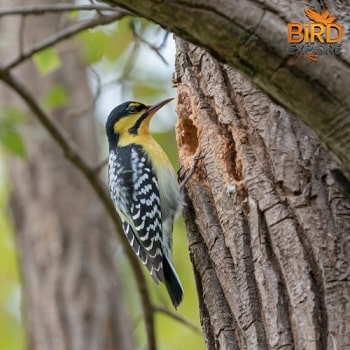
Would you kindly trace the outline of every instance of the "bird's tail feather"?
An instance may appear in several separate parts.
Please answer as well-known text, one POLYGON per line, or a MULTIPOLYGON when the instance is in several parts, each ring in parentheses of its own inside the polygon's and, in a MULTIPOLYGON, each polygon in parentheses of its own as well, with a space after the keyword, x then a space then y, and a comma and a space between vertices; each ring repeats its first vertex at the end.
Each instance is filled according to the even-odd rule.
POLYGON ((183 298, 183 289, 179 278, 176 272, 174 267, 169 259, 165 256, 163 256, 163 264, 164 282, 169 295, 173 304, 175 308, 177 308, 181 302, 183 298))

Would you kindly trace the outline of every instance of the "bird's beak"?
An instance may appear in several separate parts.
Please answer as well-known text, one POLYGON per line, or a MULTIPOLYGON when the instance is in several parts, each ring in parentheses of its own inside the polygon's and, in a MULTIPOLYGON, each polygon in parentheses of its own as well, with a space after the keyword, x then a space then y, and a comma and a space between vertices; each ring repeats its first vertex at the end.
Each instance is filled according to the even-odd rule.
POLYGON ((170 98, 157 102, 149 106, 146 112, 147 114, 147 116, 151 116, 155 114, 157 111, 170 102, 175 98, 170 98))

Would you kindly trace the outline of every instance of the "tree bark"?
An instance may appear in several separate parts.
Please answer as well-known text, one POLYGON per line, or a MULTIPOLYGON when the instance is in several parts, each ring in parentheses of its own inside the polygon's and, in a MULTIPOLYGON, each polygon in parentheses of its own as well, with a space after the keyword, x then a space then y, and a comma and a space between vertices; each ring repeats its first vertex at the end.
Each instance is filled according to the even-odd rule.
POLYGON ((349 310, 349 257, 350 201, 344 197, 330 173, 333 163, 330 157, 306 126, 252 85, 243 76, 217 61, 206 51, 177 38, 176 70, 174 80, 178 90, 178 112, 177 139, 181 164, 184 169, 191 167, 194 155, 201 151, 201 158, 194 174, 187 186, 187 203, 184 214, 198 291, 202 326, 208 349, 346 349, 350 343, 349 310))
POLYGON ((295 114, 311 127, 325 147, 332 152, 350 178, 350 39, 346 34, 349 29, 349 16, 350 4, 340 1, 290 1, 286 0, 272 1, 243 0, 235 1, 185 0, 180 2, 169 0, 160 1, 116 0, 104 0, 111 4, 118 5, 155 22, 183 38, 204 48, 220 61, 226 63, 242 72, 260 88, 295 114), (325 55, 316 63, 311 62, 300 56, 289 56, 287 49, 287 22, 305 23, 307 19, 303 10, 310 7, 320 11, 329 9, 332 16, 336 16, 338 22, 344 27, 344 36, 342 40, 342 54, 338 56, 325 55))
MULTIPOLYGON (((122 286, 114 261, 116 241, 107 216, 91 188, 77 171, 68 163, 51 138, 33 121, 28 112, 28 121, 23 129, 28 160, 11 160, 10 165, 10 178, 12 189, 12 212, 15 225, 23 287, 23 307, 27 332, 27 348, 36 350, 59 349, 135 349, 129 319, 124 307, 122 286)), ((59 50, 63 67, 46 77, 39 77, 32 63, 24 64, 17 72, 23 80, 28 81, 37 98, 42 98, 51 86, 60 85, 65 88, 70 101, 69 106, 54 111, 54 118, 64 127, 87 158, 97 160, 98 149, 91 100, 84 65, 79 60, 78 47, 72 43, 59 50), (76 111, 81 111, 90 106, 82 115, 74 115, 76 111)), ((31 17, 25 20, 23 43, 29 47, 39 40, 57 31, 63 20, 61 15, 51 14, 40 17, 31 17)), ((12 18, 1 23, 3 33, 13 33, 12 42, 17 43, 20 23, 12 18)), ((13 93, 2 88, 3 104, 19 104, 13 93)), ((17 47, 7 46, 7 50, 2 52, 3 58, 17 53, 17 47)), ((2 5, 13 6, 13 1, 2 1, 2 5)), ((25 0, 16 3, 25 5, 25 0)))

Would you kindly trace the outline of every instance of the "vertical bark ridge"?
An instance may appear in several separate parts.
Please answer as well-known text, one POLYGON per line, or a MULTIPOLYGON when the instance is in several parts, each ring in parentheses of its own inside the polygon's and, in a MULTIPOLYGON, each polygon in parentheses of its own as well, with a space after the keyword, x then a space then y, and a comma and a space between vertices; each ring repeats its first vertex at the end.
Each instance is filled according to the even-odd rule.
MULTIPOLYGON (((350 275, 343 259, 349 256, 346 234, 350 228, 349 203, 340 192, 329 172, 335 164, 303 124, 263 94, 239 74, 217 62, 203 50, 177 39, 177 56, 175 78, 178 90, 178 107, 179 121, 177 129, 180 163, 189 168, 194 154, 200 150, 203 157, 187 187, 189 199, 196 211, 196 223, 207 248, 216 275, 237 326, 235 332, 239 348, 264 349, 335 349, 348 341, 348 325, 334 317, 336 311, 344 317, 347 309, 340 311, 340 300, 347 300, 346 283, 341 288, 340 277, 350 275), (207 199, 197 195, 196 187, 205 185, 207 199), (187 135, 197 141, 190 141, 183 128, 190 124, 192 132, 187 135), (186 153, 191 142, 198 145, 186 153)), ((207 286, 207 301, 211 288, 207 286)))
MULTIPOLYGON (((198 134, 205 133, 206 137, 200 138, 200 148, 205 154, 203 161, 207 180, 210 185, 208 189, 210 194, 208 198, 197 197, 193 194, 189 195, 197 198, 196 211, 198 206, 202 209, 202 213, 206 219, 206 231, 201 220, 197 222, 202 232, 208 232, 203 237, 210 256, 214 264, 217 277, 221 283, 226 299, 237 322, 241 336, 239 342, 248 348, 266 349, 266 335, 260 315, 259 299, 256 294, 257 289, 253 275, 253 265, 250 257, 249 236, 238 235, 228 238, 223 235, 222 228, 232 228, 235 224, 234 215, 241 217, 240 213, 230 212, 231 218, 224 209, 232 207, 232 199, 227 191, 236 182, 233 177, 238 174, 231 174, 232 166, 227 167, 227 160, 233 158, 231 139, 227 139, 228 133, 221 130, 218 126, 216 114, 209 101, 199 98, 203 93, 198 84, 195 89, 197 95, 195 100, 196 106, 200 112, 200 118, 192 113, 194 123, 196 122, 198 134), (209 201, 215 202, 216 213, 213 206, 202 206, 209 201), (239 257, 236 262, 231 258, 237 253, 239 257), (218 148, 213 147, 212 139, 215 139, 215 144, 218 148), (224 156, 216 153, 219 148, 224 156), (217 176, 217 169, 222 177, 217 176), (206 123, 206 130, 202 128, 206 123), (241 293, 244 289, 245 293, 241 293)), ((180 100, 186 100, 186 88, 178 85, 180 100)), ((246 224, 244 218, 242 218, 242 225, 243 231, 246 224)), ((187 74, 195 74, 194 69, 187 74)))
MULTIPOLYGON (((196 223, 196 213, 189 203, 188 211, 187 209, 184 217, 188 228, 191 232, 189 244, 191 253, 191 257, 194 267, 199 297, 199 302, 201 306, 201 323, 203 328, 203 332, 206 340, 207 347, 211 349, 220 349, 223 345, 225 349, 234 350, 238 349, 235 331, 237 330, 236 322, 232 318, 232 316, 224 294, 216 275, 215 270, 204 241, 198 232, 198 227, 196 223), (214 290, 214 298, 211 296, 214 290)), ((196 190, 196 196, 205 197, 206 189, 200 186, 196 190)))

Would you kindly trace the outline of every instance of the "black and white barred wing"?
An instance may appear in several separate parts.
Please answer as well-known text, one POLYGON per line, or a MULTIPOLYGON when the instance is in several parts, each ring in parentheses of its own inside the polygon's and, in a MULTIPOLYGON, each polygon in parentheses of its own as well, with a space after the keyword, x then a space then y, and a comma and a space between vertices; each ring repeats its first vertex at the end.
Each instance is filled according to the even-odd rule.
MULTIPOLYGON (((155 281, 164 281, 163 268, 162 237, 162 226, 158 182, 156 177, 153 173, 151 165, 139 147, 135 146, 129 148, 127 154, 130 163, 130 168, 124 169, 118 171, 118 189, 120 200, 115 203, 122 215, 123 224, 123 228, 128 240, 134 251, 148 270, 155 281), (122 206, 121 203, 127 203, 122 206)), ((122 157, 127 155, 123 154, 118 155, 122 157)))
POLYGON ((131 232, 135 238, 129 241, 136 252, 138 243, 141 249, 138 254, 141 260, 146 266, 154 279, 164 281, 162 263, 163 259, 162 244, 162 224, 158 181, 152 170, 152 166, 140 149, 136 148, 131 148, 131 163, 134 188, 133 188, 130 212, 133 223, 125 226, 127 236, 131 238, 131 232))

